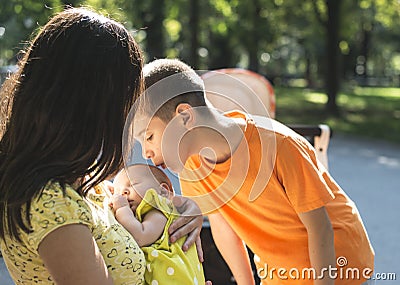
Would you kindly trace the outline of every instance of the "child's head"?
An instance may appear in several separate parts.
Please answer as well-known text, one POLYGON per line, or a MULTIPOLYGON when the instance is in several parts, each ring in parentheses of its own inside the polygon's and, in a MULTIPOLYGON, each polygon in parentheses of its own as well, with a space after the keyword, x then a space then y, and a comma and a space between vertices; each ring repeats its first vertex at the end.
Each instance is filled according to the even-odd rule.
POLYGON ((179 172, 184 161, 179 156, 179 151, 175 146, 183 141, 178 141, 189 129, 195 127, 190 123, 195 121, 190 119, 196 116, 196 123, 200 122, 200 118, 207 118, 211 116, 206 102, 204 84, 202 80, 190 66, 176 59, 158 59, 146 65, 143 70, 145 81, 146 92, 139 99, 134 120, 134 136, 141 142, 145 158, 151 158, 154 164, 163 166, 166 159, 161 152, 161 144, 167 142, 167 146, 168 150, 163 150, 171 156, 169 160, 168 167, 173 170, 179 172), (168 131, 164 133, 166 126, 170 127, 168 131), (151 149, 151 153, 144 153, 151 149))
POLYGON ((170 180, 162 170, 154 166, 145 164, 133 164, 126 168, 121 170, 116 176, 113 182, 114 186, 114 193, 125 196, 128 200, 131 208, 135 210, 142 200, 147 190, 152 189, 156 190, 158 194, 164 197, 170 198, 174 195, 172 184, 170 180))
POLYGON ((204 83, 200 77, 190 66, 177 59, 157 59, 144 66, 143 73, 145 80, 145 85, 146 91, 144 95, 146 104, 145 108, 139 109, 139 115, 141 110, 151 117, 155 116, 167 123, 173 118, 176 111, 177 106, 182 103, 186 103, 193 107, 197 107, 206 106, 204 83))

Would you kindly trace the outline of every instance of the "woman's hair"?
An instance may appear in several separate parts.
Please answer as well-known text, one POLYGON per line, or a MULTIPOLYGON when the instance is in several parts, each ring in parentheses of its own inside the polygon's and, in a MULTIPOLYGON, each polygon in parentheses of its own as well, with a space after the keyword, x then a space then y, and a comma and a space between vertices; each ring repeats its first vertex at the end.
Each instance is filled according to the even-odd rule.
POLYGON ((32 199, 39 196, 45 185, 50 182, 59 183, 64 190, 66 185, 85 180, 76 189, 82 196, 91 188, 109 176, 115 174, 122 165, 122 136, 125 120, 134 101, 142 90, 142 55, 139 47, 127 30, 121 24, 83 8, 70 8, 54 16, 40 31, 25 52, 19 64, 19 70, 5 82, 0 93, 1 97, 0 110, 2 114, 1 123, 0 162, 0 238, 4 238, 6 234, 18 240, 20 229, 27 233, 31 231, 29 212, 32 199), (23 215, 20 208, 26 206, 26 210, 23 215), (89 180, 82 179, 89 174, 89 180))

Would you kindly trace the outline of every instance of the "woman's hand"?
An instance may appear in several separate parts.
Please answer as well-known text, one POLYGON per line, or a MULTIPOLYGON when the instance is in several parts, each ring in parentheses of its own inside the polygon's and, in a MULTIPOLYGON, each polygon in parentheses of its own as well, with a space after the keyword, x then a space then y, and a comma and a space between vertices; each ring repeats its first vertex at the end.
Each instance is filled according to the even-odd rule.
POLYGON ((203 262, 203 253, 201 245, 200 234, 202 227, 203 221, 203 217, 201 213, 200 209, 197 204, 193 201, 185 197, 179 196, 175 196, 172 200, 175 206, 181 215, 171 224, 168 230, 170 235, 170 242, 174 242, 182 237, 187 235, 187 239, 181 248, 186 252, 195 242, 200 262, 203 262))

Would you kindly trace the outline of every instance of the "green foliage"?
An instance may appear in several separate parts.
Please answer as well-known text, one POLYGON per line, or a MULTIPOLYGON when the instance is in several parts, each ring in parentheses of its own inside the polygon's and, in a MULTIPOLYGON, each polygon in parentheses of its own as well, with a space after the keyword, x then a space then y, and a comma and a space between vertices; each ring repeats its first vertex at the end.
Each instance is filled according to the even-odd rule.
MULTIPOLYGON (((84 0, 86 1, 82 1, 82 6, 92 7, 94 8, 101 13, 110 17, 118 21, 123 22, 125 21, 126 17, 125 13, 123 12, 118 3, 118 1, 112 0, 84 0)), ((78 6, 80 5, 75 5, 78 6)))
MULTIPOLYGON (((153 0, 15 0, 0 0, 0 25, 5 31, 0 30, 0 64, 6 64, 15 61, 15 55, 21 46, 21 42, 26 41, 33 30, 45 23, 51 14, 62 9, 63 4, 71 4, 75 6, 86 5, 102 11, 117 20, 122 22, 133 31, 135 36, 145 50, 152 51, 154 43, 149 44, 152 40, 148 33, 150 29, 149 23, 157 23, 157 17, 163 17, 159 20, 160 30, 164 35, 158 40, 165 50, 165 55, 172 57, 180 57, 190 63, 197 63, 202 68, 230 67, 237 66, 254 69, 270 76, 289 76, 304 77, 308 71, 315 82, 321 77, 325 53, 325 35, 324 22, 327 18, 326 1, 320 0, 297 1, 293 0, 252 0, 248 1, 230 0, 167 0, 163 1, 153 0), (190 7, 195 1, 198 7, 197 38, 197 47, 189 47, 193 41, 193 29, 191 20, 190 7), (198 53, 189 52, 194 48, 198 53)), ((362 0, 358 1, 343 1, 341 12, 340 47, 343 57, 342 76, 354 76, 357 64, 357 58, 361 52, 364 31, 370 32, 373 43, 369 45, 368 61, 365 68, 373 76, 396 76, 400 71, 397 64, 392 64, 397 55, 399 42, 400 26, 400 2, 391 0, 362 0)))
POLYGON ((325 106, 327 96, 322 92, 305 88, 293 88, 277 87, 275 90, 277 105, 277 119, 286 124, 317 124, 324 123, 330 126, 334 132, 340 132, 387 140, 400 144, 400 88, 355 87, 349 88, 345 91, 340 93, 338 97, 338 103, 342 111, 340 116, 331 116, 326 113, 325 106))
MULTIPOLYGON (((245 1, 235 0, 93 0, 0 0, 0 66, 15 63, 17 53, 30 38, 32 33, 47 21, 52 14, 62 9, 64 5, 78 6, 83 5, 99 10, 124 24, 132 33, 143 49, 147 60, 163 56, 180 58, 197 69, 212 69, 230 67, 238 67, 249 68, 267 76, 278 84, 288 82, 316 88, 322 87, 324 70, 330 70, 326 63, 326 26, 328 17, 327 0, 251 0, 245 1)), ((339 12, 339 45, 340 55, 337 60, 340 76, 344 83, 341 87, 350 86, 353 82, 392 86, 400 86, 400 0, 360 0, 358 1, 343 1, 339 12)), ((376 117, 363 110, 372 104, 379 106, 383 102, 390 102, 390 96, 378 96, 379 89, 372 89, 374 95, 367 96, 369 89, 362 89, 363 95, 358 94, 359 89, 349 90, 338 95, 337 101, 345 118, 341 120, 325 117, 334 125, 357 132, 356 126, 362 131, 364 124, 355 122, 368 121, 368 117, 375 118, 380 124, 384 120, 391 121, 399 117, 399 108, 385 112, 391 115, 384 116, 384 112, 376 111, 376 117)), ((304 106, 309 114, 315 113, 325 116, 326 96, 321 93, 305 93, 304 89, 287 89, 289 93, 296 91, 301 94, 304 106)), ((299 118, 292 117, 293 121, 308 117, 293 111, 299 118)), ((278 96, 278 101, 287 98, 278 96)), ((386 95, 390 90, 384 89, 386 95)))
POLYGON ((15 57, 19 50, 24 47, 24 43, 29 39, 33 31, 39 28, 46 23, 51 15, 55 12, 62 10, 62 4, 60 0, 1 0, 0 9, 0 27, 3 27, 3 33, 0 34, 0 66, 12 63, 15 63, 16 59, 15 57))

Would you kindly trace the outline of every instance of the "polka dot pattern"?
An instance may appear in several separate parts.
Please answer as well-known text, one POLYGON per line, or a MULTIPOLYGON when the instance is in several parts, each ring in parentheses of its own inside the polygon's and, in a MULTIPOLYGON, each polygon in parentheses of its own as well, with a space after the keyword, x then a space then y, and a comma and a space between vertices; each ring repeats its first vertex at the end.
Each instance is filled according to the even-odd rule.
POLYGON ((173 275, 175 271, 174 268, 170 267, 168 267, 167 270, 167 274, 169 275, 173 275))
POLYGON ((153 250, 151 253, 152 256, 154 257, 158 257, 159 254, 157 250, 153 250))
POLYGON ((176 215, 171 213, 170 205, 166 205, 169 201, 165 199, 160 199, 156 193, 151 194, 152 190, 148 190, 142 202, 138 207, 136 213, 138 217, 145 217, 146 213, 154 209, 153 205, 157 205, 157 209, 163 212, 168 220, 164 228, 163 233, 159 239, 151 245, 146 247, 141 247, 145 255, 147 264, 145 275, 146 284, 155 285, 186 284, 184 285, 205 284, 205 279, 202 267, 199 263, 195 245, 186 252, 182 252, 182 248, 185 238, 183 238, 174 243, 169 243, 169 237, 168 230, 169 226, 173 221, 176 215))

